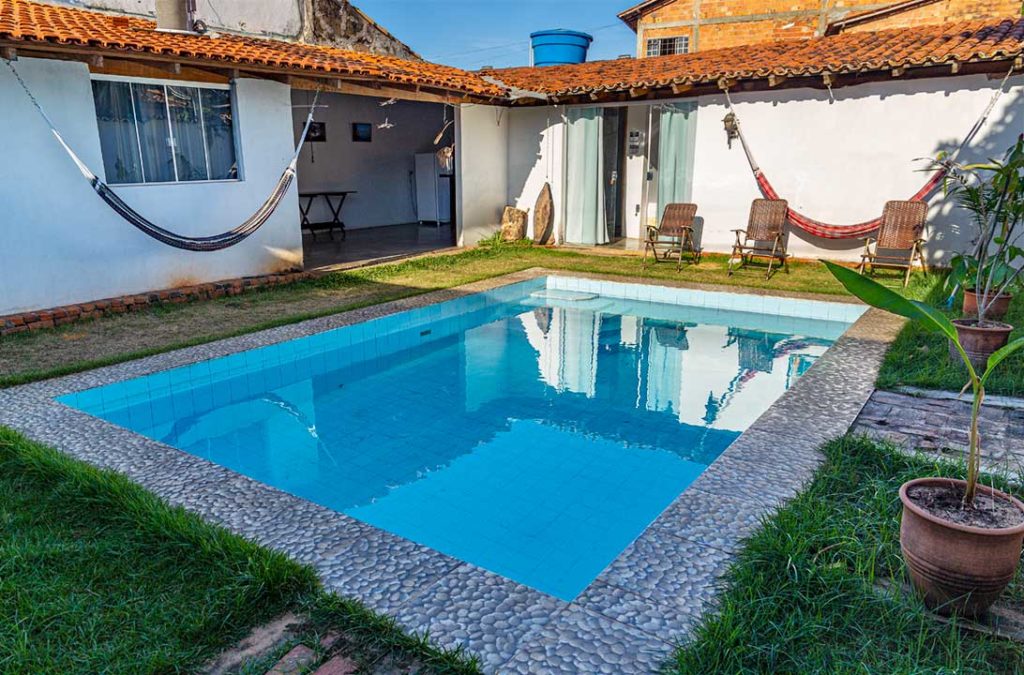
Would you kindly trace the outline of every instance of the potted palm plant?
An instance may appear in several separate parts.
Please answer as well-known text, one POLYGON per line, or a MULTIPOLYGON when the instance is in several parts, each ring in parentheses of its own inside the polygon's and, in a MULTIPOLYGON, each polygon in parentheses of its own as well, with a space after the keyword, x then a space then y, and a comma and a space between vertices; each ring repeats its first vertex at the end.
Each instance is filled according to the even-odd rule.
MULTIPOLYGON (((947 171, 946 185, 948 193, 960 207, 968 211, 977 230, 973 251, 956 255, 951 262, 951 272, 946 282, 952 293, 961 287, 964 291, 963 318, 953 321, 961 343, 976 369, 982 369, 989 356, 1007 343, 1013 327, 1001 321, 1005 316, 1024 271, 1024 250, 1018 245, 1024 233, 1021 222, 1024 217, 1024 139, 1020 139, 1007 152, 1002 160, 992 160, 986 163, 965 165, 939 158, 938 165, 947 171)), ((951 358, 959 359, 956 348, 950 345, 951 358)))
POLYGON ((1024 346, 1024 338, 1018 338, 993 353, 979 373, 961 342, 957 327, 940 311, 926 304, 910 300, 853 270, 825 261, 832 273, 850 292, 868 304, 911 319, 927 330, 945 334, 968 370, 973 397, 966 480, 936 477, 920 478, 905 483, 900 490, 903 512, 900 535, 901 547, 912 581, 928 606, 941 612, 976 616, 987 610, 1013 578, 1020 560, 1024 531, 1024 503, 1005 493, 979 484, 980 458, 979 417, 988 379, 1005 359, 1024 346))

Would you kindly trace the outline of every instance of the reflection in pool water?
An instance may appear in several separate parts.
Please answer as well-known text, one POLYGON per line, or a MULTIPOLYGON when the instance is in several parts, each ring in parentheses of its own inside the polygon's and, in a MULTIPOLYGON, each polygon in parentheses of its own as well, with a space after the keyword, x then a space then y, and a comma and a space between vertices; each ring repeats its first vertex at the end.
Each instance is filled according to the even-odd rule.
POLYGON ((173 391, 115 404, 118 384, 70 401, 87 411, 301 497, 567 600, 576 596, 693 480, 824 352, 846 324, 664 305, 593 296, 580 300, 524 294, 520 297, 414 327, 401 336, 372 335, 371 342, 332 347, 327 333, 324 348, 301 357, 266 348, 245 354, 247 369, 233 377, 174 386, 173 391))

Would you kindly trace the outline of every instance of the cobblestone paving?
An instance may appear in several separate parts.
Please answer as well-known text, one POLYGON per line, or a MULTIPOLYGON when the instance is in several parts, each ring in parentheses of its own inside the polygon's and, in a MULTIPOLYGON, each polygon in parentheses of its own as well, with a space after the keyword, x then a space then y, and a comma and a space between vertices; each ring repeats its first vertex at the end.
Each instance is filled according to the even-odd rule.
POLYGON ((763 516, 797 494, 823 460, 818 447, 847 431, 870 396, 883 353, 903 322, 875 309, 864 314, 805 375, 724 452, 677 500, 574 601, 569 604, 368 525, 57 403, 52 397, 302 336, 548 274, 545 270, 531 270, 456 288, 199 346, 75 375, 0 391, 0 422, 92 464, 119 471, 167 500, 314 566, 328 588, 363 601, 373 609, 396 617, 402 626, 446 647, 461 646, 478 656, 486 672, 605 673, 627 674, 657 671, 714 602, 720 579, 738 545, 763 516))
MULTIPOLYGON (((962 459, 967 450, 971 408, 968 394, 963 401, 931 395, 914 395, 884 391, 875 391, 854 424, 853 431, 881 440, 889 441, 909 451, 919 451, 934 456, 957 460, 962 459)), ((981 416, 982 463, 985 470, 1002 472, 1014 477, 1024 477, 1024 400, 1005 401, 983 405, 981 416)))

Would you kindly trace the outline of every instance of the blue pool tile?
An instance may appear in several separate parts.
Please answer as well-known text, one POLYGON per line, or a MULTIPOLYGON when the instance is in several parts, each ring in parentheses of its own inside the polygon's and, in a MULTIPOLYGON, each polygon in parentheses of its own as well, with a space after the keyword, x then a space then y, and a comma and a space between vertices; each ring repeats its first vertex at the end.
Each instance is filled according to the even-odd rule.
MULTIPOLYGON (((438 552, 437 564, 416 563, 427 579, 442 573, 449 555, 519 582, 549 596, 571 601, 599 576, 704 470, 847 326, 834 318, 856 312, 821 303, 551 276, 319 334, 65 397, 61 401, 336 511, 438 552), (594 299, 537 298, 532 293, 543 288, 599 294, 594 299)), ((403 588, 381 589, 381 607, 416 591, 403 588)), ((629 591, 629 571, 618 567, 608 583, 629 591)))

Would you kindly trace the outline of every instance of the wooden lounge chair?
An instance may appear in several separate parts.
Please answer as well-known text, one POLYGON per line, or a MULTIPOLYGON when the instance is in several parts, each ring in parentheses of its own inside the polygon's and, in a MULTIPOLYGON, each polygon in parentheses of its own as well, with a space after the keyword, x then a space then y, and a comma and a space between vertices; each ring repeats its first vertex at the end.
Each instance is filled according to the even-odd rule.
POLYGON ((700 263, 701 249, 695 245, 694 226, 698 205, 690 203, 667 204, 659 227, 648 226, 647 231, 643 264, 646 265, 648 253, 652 253, 655 264, 659 259, 659 250, 662 251, 661 260, 668 260, 673 253, 677 255, 677 272, 681 267, 683 256, 689 252, 695 265, 700 263))
POLYGON ((779 262, 788 271, 787 255, 785 243, 785 225, 787 218, 788 202, 783 200, 755 199, 751 206, 747 229, 732 230, 736 237, 731 257, 728 264, 728 274, 733 275, 735 261, 739 261, 738 267, 742 267, 755 257, 769 259, 766 280, 770 279, 775 263, 779 262))
POLYGON ((885 206, 877 237, 865 239, 865 249, 859 270, 861 274, 879 267, 905 269, 903 287, 907 287, 915 262, 920 262, 923 271, 927 274, 927 268, 922 249, 925 240, 921 237, 927 217, 928 205, 922 201, 890 201, 885 206))

